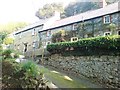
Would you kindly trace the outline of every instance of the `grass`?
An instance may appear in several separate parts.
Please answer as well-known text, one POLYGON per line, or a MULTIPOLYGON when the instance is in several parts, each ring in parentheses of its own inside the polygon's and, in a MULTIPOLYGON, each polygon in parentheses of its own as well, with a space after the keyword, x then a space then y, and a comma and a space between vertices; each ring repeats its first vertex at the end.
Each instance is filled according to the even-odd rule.
MULTIPOLYGON (((90 88, 90 84, 89 86, 87 82, 86 84, 85 80, 83 84, 83 81, 81 81, 77 79, 73 79, 73 77, 67 76, 64 74, 54 71, 52 71, 46 68, 42 67, 41 70, 41 71, 44 75, 46 78, 47 79, 50 81, 52 81, 57 87, 62 88, 86 88, 86 89, 90 88)), ((94 88, 94 84, 93 87, 91 88, 94 88)))

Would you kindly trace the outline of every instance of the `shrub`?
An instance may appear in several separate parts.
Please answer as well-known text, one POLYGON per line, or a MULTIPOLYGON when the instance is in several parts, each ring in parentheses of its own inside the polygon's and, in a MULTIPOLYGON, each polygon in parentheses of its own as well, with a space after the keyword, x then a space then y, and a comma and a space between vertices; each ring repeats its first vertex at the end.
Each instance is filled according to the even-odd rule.
POLYGON ((20 78, 16 78, 16 74, 20 69, 20 67, 15 61, 7 59, 7 60, 2 61, 2 80, 3 88, 19 88, 20 87, 19 82, 20 84, 19 79, 20 78))
POLYGON ((18 58, 19 57, 19 53, 17 51, 9 49, 6 49, 5 51, 4 49, 2 53, 3 59, 12 58, 18 58))
POLYGON ((31 61, 27 61, 22 63, 21 64, 14 61, 12 61, 8 59, 7 59, 3 61, 2 64, 2 82, 4 86, 2 87, 7 88, 34 88, 38 87, 41 82, 42 84, 42 73, 40 73, 40 69, 39 68, 35 63, 31 61))
POLYGON ((21 86, 24 88, 28 87, 26 88, 34 87, 34 88, 41 83, 40 81, 42 78, 42 73, 40 73, 40 71, 39 67, 36 65, 37 64, 32 61, 28 61, 21 64, 21 71, 19 72, 22 72, 23 76, 21 79, 21 86))
POLYGON ((5 49, 7 50, 4 50, 2 54, 3 58, 4 59, 8 58, 12 58, 11 55, 11 54, 13 51, 9 49, 5 49))
POLYGON ((66 51, 66 50, 68 51, 70 51, 70 49, 68 50, 66 49, 68 48, 72 48, 70 47, 74 48, 74 51, 79 51, 81 54, 84 50, 84 52, 89 53, 93 53, 93 51, 98 51, 96 52, 100 51, 98 52, 102 51, 103 52, 105 51, 109 53, 109 51, 119 51, 120 49, 120 36, 105 36, 107 37, 102 36, 100 37, 96 37, 88 38, 80 39, 79 41, 75 42, 67 42, 55 43, 47 45, 47 50, 52 53, 62 53, 66 51))
POLYGON ((71 37, 73 37, 76 32, 74 31, 69 31, 61 30, 57 32, 52 35, 52 41, 53 43, 60 42, 70 41, 71 37))

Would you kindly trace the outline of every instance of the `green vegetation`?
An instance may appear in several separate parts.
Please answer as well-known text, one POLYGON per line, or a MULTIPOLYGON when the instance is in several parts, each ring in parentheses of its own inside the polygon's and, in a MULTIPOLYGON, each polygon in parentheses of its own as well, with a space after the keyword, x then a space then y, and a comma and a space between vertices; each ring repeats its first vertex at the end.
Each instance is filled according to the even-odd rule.
POLYGON ((2 87, 5 88, 22 88, 20 89, 25 88, 38 88, 38 86, 42 83, 44 83, 42 79, 43 75, 40 71, 40 69, 37 64, 32 61, 26 61, 19 63, 15 61, 16 59, 19 55, 19 53, 13 50, 9 49, 3 50, 1 48, 2 53, 2 57, 0 57, 1 61, 0 59, 0 65, 2 65, 2 87))
POLYGON ((60 30, 59 31, 53 34, 52 37, 52 42, 54 43, 59 42, 63 42, 70 41, 70 38, 74 36, 75 32, 74 31, 70 31, 60 30))
POLYGON ((2 58, 5 59, 14 58, 18 58, 20 53, 14 50, 10 49, 4 49, 6 50, 1 50, 2 54, 2 58))
POLYGON ((42 79, 43 74, 41 73, 39 68, 36 63, 35 63, 32 61, 26 61, 19 63, 15 61, 17 57, 18 58, 19 57, 19 53, 18 52, 14 50, 8 49, 3 50, 2 46, 0 46, 0 54, 3 56, 0 56, 0 65, 2 65, 2 73, 1 71, 2 77, 2 89, 7 88, 5 89, 14 88, 18 88, 22 89, 27 88, 38 88, 41 83, 44 83, 42 79))
POLYGON ((7 32, 0 32, 0 46, 2 44, 7 35, 7 32))
MULTIPOLYGON (((79 80, 72 79, 71 77, 67 76, 69 78, 66 78, 66 75, 62 74, 64 73, 60 73, 56 71, 52 71, 44 67, 41 67, 41 71, 44 73, 45 77, 54 83, 60 88, 87 88, 87 86, 80 82, 79 81, 79 80)), ((88 87, 89 87, 89 86, 88 85, 88 87)))
POLYGON ((69 53, 71 52, 73 52, 71 53, 76 52, 76 56, 78 52, 81 55, 91 55, 98 54, 96 55, 103 54, 110 54, 108 53, 115 54, 120 54, 119 52, 120 48, 120 36, 114 35, 116 36, 105 36, 89 38, 80 39, 79 41, 75 42, 65 42, 55 43, 47 45, 47 50, 53 54, 56 53, 61 53, 61 54, 69 52, 69 53))
MULTIPOLYGON (((97 0, 99 1, 95 2, 91 0, 92 1, 84 0, 85 1, 80 0, 76 0, 73 2, 69 3, 69 5, 68 5, 64 8, 62 4, 60 3, 56 3, 48 4, 44 5, 41 9, 40 7, 38 11, 36 11, 35 15, 40 19, 50 18, 50 17, 54 15, 54 11, 58 11, 62 14, 61 15, 60 14, 61 18, 69 17, 77 14, 85 12, 91 10, 97 9, 103 6, 99 6, 101 5, 101 1, 97 0)), ((119 1, 120 0, 106 0, 106 3, 109 4, 119 1)))
POLYGON ((20 29, 21 28, 26 27, 24 26, 29 25, 27 23, 23 22, 9 22, 11 23, 4 24, 0 24, 0 33, 4 32, 11 33, 20 29))
POLYGON ((9 37, 6 37, 3 42, 5 45, 12 44, 14 41, 14 39, 9 37))
POLYGON ((27 88, 33 88, 37 89, 39 86, 39 85, 44 83, 43 79, 41 78, 43 78, 43 74, 40 71, 40 69, 37 64, 32 61, 26 61, 19 63, 15 61, 17 57, 18 58, 19 57, 19 53, 18 52, 14 50, 8 49, 3 50, 2 46, 0 46, 0 54, 3 56, 0 56, 0 65, 2 65, 2 79, 1 77, 2 81, 2 89, 7 88, 5 89, 14 88, 18 88, 22 89, 27 88))
POLYGON ((2 63, 2 78, 3 88, 34 88, 38 87, 38 86, 42 81, 41 82, 42 77, 42 73, 40 73, 39 67, 34 63, 31 61, 30 61, 23 63, 18 63, 14 61, 16 60, 7 59, 5 60, 3 60, 2 63))

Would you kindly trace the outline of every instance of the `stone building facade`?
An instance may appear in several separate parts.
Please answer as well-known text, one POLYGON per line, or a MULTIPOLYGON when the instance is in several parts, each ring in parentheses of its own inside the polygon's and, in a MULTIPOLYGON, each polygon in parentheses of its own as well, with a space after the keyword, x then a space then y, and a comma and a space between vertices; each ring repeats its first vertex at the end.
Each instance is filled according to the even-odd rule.
POLYGON ((45 48, 47 45, 48 44, 53 43, 51 39, 52 39, 52 35, 57 32, 61 30, 69 31, 74 34, 73 35, 71 38, 73 37, 77 37, 78 39, 85 38, 107 35, 116 34, 116 35, 120 35, 120 2, 117 2, 106 6, 103 8, 98 9, 85 12, 77 15, 62 19, 60 19, 60 14, 57 12, 54 13, 56 14, 52 17, 46 20, 41 21, 37 23, 30 25, 17 32, 15 32, 14 37, 15 37, 14 46, 15 49, 23 53, 25 53, 28 55, 26 56, 31 56, 36 53, 36 55, 41 55, 41 49, 45 48))
POLYGON ((53 42, 52 41, 51 39, 53 34, 61 30, 69 31, 74 34, 72 37, 78 37, 79 39, 82 38, 86 38, 100 36, 111 35, 113 34, 120 35, 120 7, 119 9, 120 2, 118 2, 113 4, 108 5, 103 8, 98 9, 90 11, 89 11, 76 15, 63 19, 55 21, 51 26, 46 27, 46 28, 42 30, 44 31, 39 31, 40 36, 41 40, 42 43, 43 41, 43 45, 46 45, 53 42))

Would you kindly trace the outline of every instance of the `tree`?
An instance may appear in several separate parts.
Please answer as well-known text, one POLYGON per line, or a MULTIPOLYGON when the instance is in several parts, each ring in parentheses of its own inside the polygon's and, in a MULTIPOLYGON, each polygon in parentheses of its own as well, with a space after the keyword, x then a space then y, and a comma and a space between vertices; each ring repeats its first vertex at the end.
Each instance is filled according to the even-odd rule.
POLYGON ((9 33, 19 30, 19 29, 24 27, 28 25, 28 23, 24 22, 9 22, 11 23, 4 24, 0 24, 0 32, 5 32, 9 33))
POLYGON ((67 17, 75 15, 86 11, 96 9, 100 7, 94 2, 71 2, 65 9, 65 16, 67 17))
POLYGON ((106 0, 107 4, 111 4, 118 1, 120 0, 106 0))
POLYGON ((11 44, 14 42, 14 39, 10 37, 7 37, 5 38, 3 43, 6 45, 11 44))
POLYGON ((40 8, 36 13, 36 16, 40 19, 44 19, 49 18, 54 15, 55 10, 56 11, 59 11, 61 14, 63 11, 63 5, 60 3, 54 3, 50 4, 47 4, 42 7, 44 8, 40 8))

